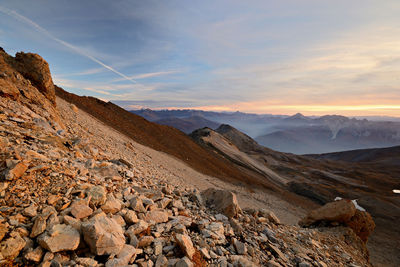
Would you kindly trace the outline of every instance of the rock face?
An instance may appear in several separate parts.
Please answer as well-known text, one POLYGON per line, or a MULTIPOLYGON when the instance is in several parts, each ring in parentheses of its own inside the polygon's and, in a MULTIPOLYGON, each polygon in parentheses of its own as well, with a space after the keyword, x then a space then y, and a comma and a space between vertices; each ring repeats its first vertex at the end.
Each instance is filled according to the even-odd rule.
POLYGON ((101 213, 94 216, 87 222, 82 224, 82 228, 84 239, 91 249, 91 251, 97 255, 112 254, 118 254, 121 250, 125 243, 125 239, 123 231, 120 225, 114 220, 106 217, 105 213, 101 213))
POLYGON ((209 188, 201 193, 203 198, 205 201, 207 206, 214 206, 216 210, 221 212, 225 214, 227 216, 231 218, 233 217, 237 217, 241 211, 235 194, 229 191, 225 190, 219 190, 211 188, 209 188))
POLYGON ((55 104, 55 90, 50 71, 48 63, 40 56, 36 54, 30 53, 25 53, 21 52, 16 54, 15 59, 17 64, 16 65, 17 70, 27 79, 31 81, 34 86, 54 104, 55 104))
POLYGON ((353 203, 349 200, 342 200, 328 203, 321 207, 310 212, 306 217, 299 221, 299 225, 304 226, 309 226, 316 223, 323 221, 328 222, 333 222, 344 223, 350 220, 356 213, 356 209, 353 203))
POLYGON ((50 231, 41 235, 38 239, 40 245, 44 248, 53 253, 61 251, 65 251, 74 250, 78 247, 80 240, 80 234, 77 230, 70 226, 62 224, 58 224, 51 227, 50 231))

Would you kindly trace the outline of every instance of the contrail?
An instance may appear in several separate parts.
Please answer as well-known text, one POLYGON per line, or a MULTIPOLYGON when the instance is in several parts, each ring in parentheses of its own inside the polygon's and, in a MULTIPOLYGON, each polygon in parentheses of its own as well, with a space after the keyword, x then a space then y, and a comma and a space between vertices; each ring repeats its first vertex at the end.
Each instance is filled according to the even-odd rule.
POLYGON ((133 79, 116 70, 110 66, 104 63, 96 58, 92 56, 87 54, 78 47, 75 46, 54 36, 48 31, 33 21, 26 17, 22 15, 21 15, 13 10, 0 6, 0 12, 2 12, 7 15, 11 16, 16 19, 28 24, 34 28, 38 31, 52 39, 57 42, 69 48, 78 54, 88 58, 89 59, 107 69, 111 71, 125 79, 133 83, 137 82, 133 79))

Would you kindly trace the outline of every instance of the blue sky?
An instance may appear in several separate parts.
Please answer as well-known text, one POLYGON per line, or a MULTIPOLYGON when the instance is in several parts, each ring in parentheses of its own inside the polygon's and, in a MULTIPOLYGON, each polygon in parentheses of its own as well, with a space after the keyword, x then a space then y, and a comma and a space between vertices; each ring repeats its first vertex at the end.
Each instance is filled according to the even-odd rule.
POLYGON ((0 45, 10 54, 21 51, 38 53, 48 61, 56 84, 71 92, 81 95, 91 95, 102 99, 123 101, 125 107, 176 108, 199 108, 211 110, 235 110, 260 113, 289 114, 300 112, 307 114, 381 115, 400 116, 400 0, 375 1, 363 0, 341 1, 300 0, 282 1, 104 1, 47 0, 27 1, 5 0, 0 3, 0 45))

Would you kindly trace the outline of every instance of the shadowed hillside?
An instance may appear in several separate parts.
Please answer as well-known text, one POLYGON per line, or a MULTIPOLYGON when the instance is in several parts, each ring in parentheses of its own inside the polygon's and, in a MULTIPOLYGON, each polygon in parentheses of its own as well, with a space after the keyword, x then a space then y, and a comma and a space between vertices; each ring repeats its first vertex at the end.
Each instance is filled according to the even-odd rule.
POLYGON ((270 183, 261 177, 257 178, 255 174, 249 173, 246 169, 241 170, 233 164, 198 145, 182 132, 172 127, 152 123, 141 117, 125 110, 109 101, 108 103, 92 97, 81 97, 65 91, 61 88, 56 86, 56 95, 75 105, 93 116, 139 143, 152 148, 169 154, 185 162, 195 169, 205 174, 214 176, 233 182, 244 182, 253 186, 263 186, 271 189, 275 188, 270 183))

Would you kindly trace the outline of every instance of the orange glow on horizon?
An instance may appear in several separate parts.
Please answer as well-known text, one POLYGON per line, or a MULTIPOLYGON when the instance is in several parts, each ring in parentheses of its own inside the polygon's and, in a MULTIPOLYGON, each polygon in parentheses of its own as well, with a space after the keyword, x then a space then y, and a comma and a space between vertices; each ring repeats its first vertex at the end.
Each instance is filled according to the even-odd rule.
POLYGON ((388 105, 284 105, 274 104, 260 105, 257 103, 252 103, 241 103, 234 105, 220 105, 222 106, 214 105, 203 106, 183 107, 172 107, 154 108, 154 110, 167 109, 189 109, 209 111, 220 111, 233 112, 237 111, 250 113, 284 115, 293 114, 299 112, 305 115, 325 115, 332 114, 348 116, 385 116, 400 117, 400 105, 386 104, 388 105))

